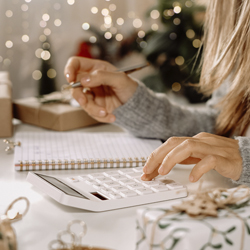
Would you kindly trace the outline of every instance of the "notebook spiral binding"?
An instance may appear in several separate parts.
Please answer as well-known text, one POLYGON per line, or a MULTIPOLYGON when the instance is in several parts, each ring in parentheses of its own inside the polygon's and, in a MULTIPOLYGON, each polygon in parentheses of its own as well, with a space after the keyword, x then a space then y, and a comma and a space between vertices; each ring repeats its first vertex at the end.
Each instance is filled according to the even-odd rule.
POLYGON ((75 169, 77 170, 82 169, 105 168, 124 168, 142 166, 146 163, 146 158, 144 157, 137 158, 136 156, 133 160, 130 156, 129 158, 115 159, 89 159, 91 160, 86 159, 80 160, 81 159, 75 160, 57 160, 33 161, 19 161, 16 165, 16 169, 21 171, 38 170, 62 170, 75 169))

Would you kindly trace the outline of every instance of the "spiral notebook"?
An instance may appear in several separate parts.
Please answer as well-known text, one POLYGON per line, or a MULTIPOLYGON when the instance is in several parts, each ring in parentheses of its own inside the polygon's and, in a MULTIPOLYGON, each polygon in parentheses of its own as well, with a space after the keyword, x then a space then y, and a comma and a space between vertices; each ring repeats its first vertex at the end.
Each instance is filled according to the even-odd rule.
POLYGON ((143 166, 151 152, 163 143, 159 140, 137 138, 127 133, 117 132, 116 133, 110 132, 56 132, 47 131, 43 132, 16 132, 15 140, 20 142, 20 146, 15 147, 14 159, 15 169, 19 171, 46 170, 71 169, 106 168, 117 168, 143 166))

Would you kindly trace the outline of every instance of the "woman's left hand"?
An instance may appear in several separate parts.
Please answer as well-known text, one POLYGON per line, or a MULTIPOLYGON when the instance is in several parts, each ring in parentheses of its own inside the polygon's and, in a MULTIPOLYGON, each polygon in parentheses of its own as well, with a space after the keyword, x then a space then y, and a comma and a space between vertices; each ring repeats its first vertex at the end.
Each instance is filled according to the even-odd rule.
POLYGON ((225 177, 237 180, 240 178, 242 170, 242 160, 239 149, 238 141, 233 139, 220 136, 203 132, 191 137, 172 137, 154 151, 150 155, 143 169, 144 173, 141 178, 143 180, 151 180, 159 174, 164 175, 168 174, 176 164, 196 164, 193 168, 188 179, 192 182, 198 181, 202 176, 204 174, 213 169, 225 177))

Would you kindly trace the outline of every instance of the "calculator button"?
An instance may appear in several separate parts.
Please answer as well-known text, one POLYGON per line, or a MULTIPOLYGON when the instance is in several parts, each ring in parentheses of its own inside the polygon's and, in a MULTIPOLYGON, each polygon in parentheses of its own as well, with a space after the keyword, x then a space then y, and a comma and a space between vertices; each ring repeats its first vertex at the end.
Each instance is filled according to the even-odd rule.
POLYGON ((106 187, 112 188, 113 187, 119 186, 121 185, 117 182, 113 181, 108 181, 110 182, 105 182, 104 185, 106 187))
POLYGON ((144 188, 135 190, 139 195, 142 195, 154 193, 153 192, 151 189, 147 188, 144 188))
POLYGON ((123 180, 127 179, 125 175, 122 175, 120 174, 116 176, 112 176, 111 179, 116 181, 123 180))
POLYGON ((124 175, 130 173, 134 173, 133 169, 121 169, 123 170, 118 170, 119 173, 124 175))
POLYGON ((138 167, 134 168, 135 173, 136 172, 140 172, 143 173, 143 167, 138 167))
POLYGON ((141 177, 135 177, 137 178, 133 178, 133 180, 139 183, 141 183, 146 182, 142 180, 141 177))
POLYGON ((94 187, 92 188, 99 189, 103 187, 101 184, 93 184, 92 186, 94 187))
POLYGON ((125 186, 120 186, 122 185, 115 187, 112 188, 112 191, 117 192, 124 191, 127 190, 125 191, 130 190, 125 186))
POLYGON ((96 181, 89 179, 85 181, 87 184, 91 185, 98 184, 96 181))
POLYGON ((130 179, 134 178, 142 176, 141 175, 141 173, 139 172, 133 172, 135 173, 130 173, 126 174, 127 179, 128 178, 132 178, 130 179))
POLYGON ((103 178, 104 177, 103 174, 97 173, 93 173, 95 174, 88 174, 87 176, 92 179, 99 178, 103 178))
POLYGON ((159 186, 159 182, 157 181, 143 181, 143 183, 142 184, 147 187, 159 186))
POLYGON ((116 193, 111 193, 113 194, 109 194, 109 197, 112 199, 118 199, 122 198, 122 196, 116 193))
POLYGON ((103 188, 105 187, 101 188, 101 190, 100 191, 105 194, 109 194, 112 193, 112 190, 108 188, 103 188))
POLYGON ((89 177, 85 175, 81 176, 78 176, 78 179, 82 181, 84 181, 88 179, 89 179, 89 177))
POLYGON ((122 180, 118 182, 122 185, 135 184, 136 182, 134 180, 130 179, 124 179, 126 180, 122 180))
POLYGON ((68 177, 67 180, 69 180, 71 182, 79 182, 79 179, 76 177, 68 177))
POLYGON ((136 192, 132 190, 127 190, 129 191, 121 191, 120 194, 121 196, 126 197, 130 197, 137 196, 137 193, 136 192))
POLYGON ((173 183, 165 185, 170 189, 173 190, 174 189, 183 188, 183 185, 176 183, 173 183))
POLYGON ((141 184, 137 183, 133 184, 128 184, 127 188, 128 186, 128 188, 133 190, 134 189, 139 189, 145 187, 141 184))
POLYGON ((117 176, 121 174, 117 171, 107 171, 109 172, 105 172, 102 174, 108 177, 117 176))
POLYGON ((152 190, 156 192, 160 192, 169 190, 167 186, 163 185, 165 186, 161 185, 160 186, 156 186, 152 187, 152 190))
POLYGON ((99 183, 101 183, 110 182, 110 178, 106 177, 98 177, 100 178, 95 178, 95 181, 99 183))

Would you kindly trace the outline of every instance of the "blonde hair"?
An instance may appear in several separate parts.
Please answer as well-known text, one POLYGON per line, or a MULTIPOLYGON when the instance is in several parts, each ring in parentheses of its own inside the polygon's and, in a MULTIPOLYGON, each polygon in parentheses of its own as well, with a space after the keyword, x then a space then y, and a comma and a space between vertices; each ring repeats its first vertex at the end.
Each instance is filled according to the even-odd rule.
POLYGON ((204 27, 203 54, 201 76, 199 85, 202 92, 209 95, 215 90, 230 76, 231 86, 227 94, 220 103, 218 107, 220 111, 216 124, 216 133, 220 135, 230 136, 236 133, 240 135, 244 134, 250 121, 250 0, 209 0, 204 27))

